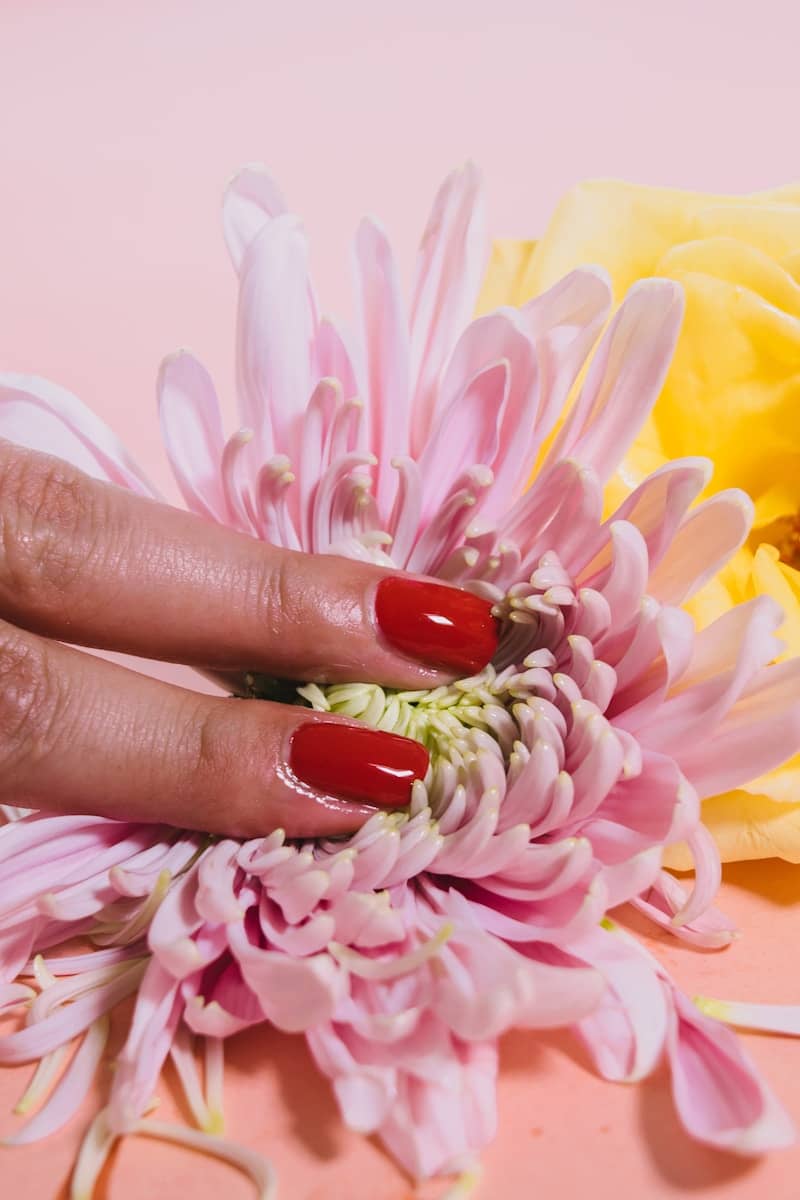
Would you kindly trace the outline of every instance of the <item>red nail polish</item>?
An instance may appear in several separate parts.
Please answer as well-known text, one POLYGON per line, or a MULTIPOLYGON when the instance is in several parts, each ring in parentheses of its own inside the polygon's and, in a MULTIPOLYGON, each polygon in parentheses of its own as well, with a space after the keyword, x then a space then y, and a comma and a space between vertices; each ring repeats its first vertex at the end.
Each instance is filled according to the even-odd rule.
POLYGON ((377 623, 388 642, 407 655, 439 669, 467 674, 480 670, 490 661, 498 646, 498 627, 489 602, 461 589, 399 576, 388 576, 378 583, 375 605, 377 623))
POLYGON ((321 721, 299 725, 290 739, 289 766, 299 779, 319 790, 344 799, 369 803, 388 808, 403 807, 409 802, 413 781, 424 778, 429 762, 428 753, 422 744, 400 736, 364 727, 321 721))

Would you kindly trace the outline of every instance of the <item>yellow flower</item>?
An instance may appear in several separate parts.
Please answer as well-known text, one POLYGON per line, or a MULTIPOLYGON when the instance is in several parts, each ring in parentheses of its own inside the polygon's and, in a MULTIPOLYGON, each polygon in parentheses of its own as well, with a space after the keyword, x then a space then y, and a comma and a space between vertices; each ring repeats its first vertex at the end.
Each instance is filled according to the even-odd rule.
MULTIPOLYGON (((495 245, 480 308, 526 302, 580 263, 598 263, 608 270, 618 300, 638 277, 657 275, 679 280, 686 294, 686 316, 673 364, 652 416, 626 461, 625 479, 640 478, 669 458, 701 454, 714 460, 714 488, 736 486, 747 490, 756 504, 756 532, 720 578, 692 602, 693 615, 701 626, 735 603, 763 593, 775 597, 787 614, 782 633, 788 654, 800 654, 800 185, 743 197, 715 196, 598 180, 580 185, 563 198, 540 242, 502 242, 495 245)), ((726 860, 777 856, 800 863, 800 754, 782 768, 740 790, 705 801, 703 811, 726 860)), ((671 866, 690 865, 679 852, 670 859, 671 866)), ((617 500, 624 485, 617 479, 611 489, 617 500)))

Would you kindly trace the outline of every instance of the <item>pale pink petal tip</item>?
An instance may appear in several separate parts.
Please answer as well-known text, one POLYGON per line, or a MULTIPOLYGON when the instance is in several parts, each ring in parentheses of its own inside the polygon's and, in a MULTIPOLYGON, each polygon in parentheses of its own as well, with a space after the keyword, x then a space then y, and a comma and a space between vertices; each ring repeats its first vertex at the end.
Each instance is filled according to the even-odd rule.
POLYGON ((223 225, 226 242, 235 270, 240 270, 247 249, 267 221, 287 211, 285 202, 277 185, 265 168, 256 163, 239 170, 227 186, 223 204, 223 225))
POLYGON ((800 1005, 767 1004, 761 1003, 725 1001, 707 997, 698 996, 693 999, 696 1007, 704 1014, 717 1020, 742 1029, 794 1036, 800 1036, 800 1005))
POLYGON ((795 1144, 796 1133, 793 1123, 739 1046, 733 1033, 720 1022, 702 1014, 687 998, 674 992, 675 1010, 667 1045, 672 1075, 673 1094, 680 1119, 691 1135, 716 1147, 747 1155, 756 1155, 795 1144))
POLYGON ((38 376, 2 372, 0 376, 0 436, 41 452, 52 454, 67 461, 94 476, 150 497, 159 494, 138 466, 122 443, 107 425, 69 391, 38 376))

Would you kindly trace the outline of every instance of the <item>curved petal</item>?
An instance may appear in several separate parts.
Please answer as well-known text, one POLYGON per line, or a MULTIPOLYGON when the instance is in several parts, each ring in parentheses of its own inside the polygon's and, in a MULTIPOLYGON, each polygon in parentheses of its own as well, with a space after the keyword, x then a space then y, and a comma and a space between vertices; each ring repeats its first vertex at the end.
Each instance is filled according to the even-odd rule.
POLYGON ((772 666, 760 672, 716 729, 701 742, 695 742, 676 755, 684 772, 703 798, 739 787, 779 765, 800 750, 800 660, 794 659, 772 666))
POLYGON ((796 1135, 790 1119, 739 1046, 734 1034, 719 1022, 704 1015, 676 990, 671 989, 674 1006, 667 1042, 667 1049, 672 1075, 673 1095, 680 1120, 691 1135, 716 1147, 744 1154, 758 1154, 795 1143, 796 1135))
POLYGON ((164 360, 158 373, 157 392, 163 442, 174 474, 187 506, 193 511, 222 523, 230 521, 230 514, 221 479, 221 467, 225 441, 217 396, 210 376, 200 362, 187 352, 180 352, 164 360))
POLYGON ((139 985, 133 1017, 125 1044, 118 1058, 109 1100, 108 1114, 109 1126, 116 1133, 126 1132, 145 1111, 152 1096, 163 1064, 168 1054, 180 1018, 181 1004, 177 982, 152 958, 139 985))
POLYGON ((753 515, 753 503, 746 494, 737 488, 719 493, 690 512, 685 521, 679 527, 650 578, 648 589, 651 594, 664 603, 681 604, 715 576, 743 543, 751 527, 753 515))
POLYGON ((643 1078, 655 1068, 663 1052, 668 1030, 668 1009, 662 984, 655 964, 627 934, 615 927, 611 929, 598 928, 570 947, 571 952, 590 965, 606 979, 608 988, 596 1011, 584 1017, 579 1023, 576 1031, 587 1046, 600 1073, 607 1079, 629 1082, 643 1078))
POLYGON ((410 370, 414 397, 412 451, 415 456, 422 450, 430 429, 439 379, 458 336, 474 312, 488 251, 484 204, 480 174, 473 164, 468 163, 447 177, 436 198, 420 244, 411 308, 410 370))
POLYGON ((570 391, 590 351, 607 320, 612 301, 610 282, 603 268, 589 266, 576 269, 521 309, 521 323, 535 344, 541 379, 540 383, 542 398, 537 419, 538 449, 562 413, 570 391))
POLYGON ((302 1032, 331 1019, 338 1000, 346 989, 346 976, 328 954, 320 953, 301 959, 293 959, 282 953, 263 949, 251 944, 240 926, 232 925, 229 932, 231 947, 240 967, 244 980, 257 998, 267 1018, 279 1028, 287 1032, 302 1032))
POLYGON ((235 269, 239 273, 248 248, 268 220, 287 212, 286 204, 278 187, 265 168, 256 163, 245 167, 235 174, 226 190, 223 202, 223 226, 226 243, 235 269))
MULTIPOLYGON (((713 465, 706 459, 698 457, 672 461, 649 476, 631 493, 610 518, 611 523, 624 520, 636 526, 645 538, 651 575, 658 563, 669 551, 678 528, 684 520, 689 507, 709 481, 713 465)), ((649 594, 656 594, 650 585, 649 594)))
POLYGON ((433 1011, 458 1036, 470 1041, 492 1038, 515 1026, 545 1028, 568 1024, 583 1017, 597 1006, 604 987, 603 979, 596 971, 541 962, 506 945, 498 939, 479 932, 465 932, 452 938, 440 956, 432 1003, 433 1011))
POLYGON ((108 426, 79 400, 65 389, 40 377, 10 373, 0 373, 0 435, 32 449, 56 455, 97 478, 111 482, 148 497, 158 497, 158 493, 108 426))
POLYGON ((369 447, 377 458, 377 497, 381 512, 387 512, 396 484, 390 464, 393 457, 406 454, 409 447, 410 421, 409 360, 408 329, 394 257, 385 232, 374 221, 364 220, 358 229, 355 244, 355 260, 358 315, 361 333, 369 447))
POLYGON ((656 400, 666 375, 677 339, 683 312, 682 290, 669 280, 648 279, 633 286, 605 334, 594 356, 584 385, 548 456, 547 463, 569 456, 592 467, 603 482, 607 481, 621 461, 656 400))
POLYGON ((310 297, 306 239, 298 219, 284 214, 265 224, 248 248, 242 265, 237 326, 237 374, 242 425, 253 430, 265 458, 277 451, 295 459, 303 416, 311 389, 311 364, 316 317, 310 297))
POLYGON ((439 510, 453 483, 464 471, 475 465, 488 466, 494 458, 498 448, 498 417, 508 395, 509 367, 506 359, 488 365, 465 384, 463 391, 455 397, 444 411, 419 460, 419 470, 423 493, 422 523, 427 524, 439 510))

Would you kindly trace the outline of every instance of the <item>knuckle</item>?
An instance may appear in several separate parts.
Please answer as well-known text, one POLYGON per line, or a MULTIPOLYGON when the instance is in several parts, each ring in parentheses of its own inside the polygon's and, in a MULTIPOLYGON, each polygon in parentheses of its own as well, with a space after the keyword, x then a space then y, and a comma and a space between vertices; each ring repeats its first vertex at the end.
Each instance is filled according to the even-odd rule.
MULTIPOLYGON (((291 552, 271 553, 265 556, 263 562, 254 564, 247 591, 252 598, 251 607, 259 629, 263 631, 261 644, 265 661, 277 674, 288 674, 292 678, 324 678, 331 651, 329 627, 336 626, 344 635, 352 622, 340 597, 323 588, 324 569, 317 566, 312 571, 302 560, 305 556, 291 552)), ((347 653, 346 637, 339 637, 335 652, 340 656, 347 653)))
POLYGON ((252 584, 252 590, 260 612, 260 622, 268 637, 279 645, 281 640, 296 618, 297 603, 296 584, 291 566, 291 560, 285 555, 279 555, 275 558, 269 558, 255 568, 252 584))
POLYGON ((230 713, 223 707, 213 705, 205 708, 198 717, 192 718, 189 726, 195 730, 194 738, 193 771, 198 782, 202 781, 201 791, 214 790, 237 776, 239 772, 239 740, 231 726, 230 713))
POLYGON ((0 765, 5 769, 19 765, 23 761, 36 761, 48 753, 58 721, 59 689, 48 664, 46 648, 34 638, 22 634, 11 626, 0 622, 0 765))
POLYGON ((265 769, 263 736, 259 736, 259 724, 240 719, 250 702, 232 699, 202 705, 200 711, 194 710, 189 719, 191 745, 190 792, 194 798, 194 817, 199 827, 238 836, 254 836, 262 827, 252 816, 263 810, 264 796, 270 784, 270 771, 265 769))
POLYGON ((83 475, 71 466, 47 455, 19 452, 0 458, 0 586, 13 611, 48 610, 75 586, 91 554, 96 530, 102 525, 97 496, 83 475))

